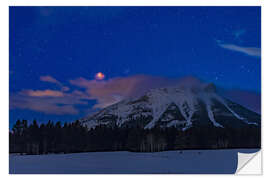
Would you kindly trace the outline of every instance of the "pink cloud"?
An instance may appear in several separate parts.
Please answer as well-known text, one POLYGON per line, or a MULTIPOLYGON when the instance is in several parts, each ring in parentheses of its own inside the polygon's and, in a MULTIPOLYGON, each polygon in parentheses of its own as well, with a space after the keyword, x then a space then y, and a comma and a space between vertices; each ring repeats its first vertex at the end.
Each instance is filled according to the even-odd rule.
MULTIPOLYGON (((83 95, 87 97, 85 98, 93 99, 97 100, 97 104, 93 107, 96 108, 102 108, 107 106, 118 102, 128 97, 134 96, 134 94, 139 93, 139 87, 142 87, 143 81, 147 81, 148 77, 144 76, 131 76, 133 77, 117 78, 113 78, 106 81, 88 80, 84 78, 78 78, 70 81, 71 84, 82 88, 85 88, 85 93, 87 93, 83 95)), ((143 87, 144 90, 147 87, 143 87)))
POLYGON ((64 96, 63 92, 59 91, 51 90, 48 89, 44 90, 25 90, 21 91, 21 93, 27 95, 27 96, 40 97, 62 97, 64 96))
POLYGON ((61 89, 59 90, 53 90, 49 89, 41 90, 34 90, 30 89, 21 91, 10 95, 10 108, 13 109, 17 108, 22 109, 27 109, 42 112, 48 114, 56 114, 60 115, 65 114, 75 114, 79 113, 78 109, 76 109, 74 105, 81 104, 87 105, 87 102, 83 101, 79 98, 82 98, 74 95, 76 94, 68 93, 63 93, 68 91, 71 89, 68 87, 63 85, 62 83, 51 76, 41 76, 40 81, 52 83, 57 85, 61 89))

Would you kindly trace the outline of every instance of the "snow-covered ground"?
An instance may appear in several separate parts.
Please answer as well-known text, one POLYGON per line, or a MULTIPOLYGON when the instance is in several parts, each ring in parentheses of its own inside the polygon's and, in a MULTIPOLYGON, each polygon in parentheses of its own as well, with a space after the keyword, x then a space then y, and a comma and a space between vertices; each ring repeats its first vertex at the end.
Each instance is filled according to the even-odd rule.
POLYGON ((255 149, 235 149, 233 150, 196 150, 174 151, 168 151, 153 153, 138 153, 122 151, 123 152, 93 152, 87 153, 65 154, 37 155, 10 155, 9 162, 9 169, 11 174, 150 174, 164 174, 175 174, 182 173, 186 174, 193 173, 205 174, 218 173, 235 173, 237 166, 237 152, 248 153, 252 153, 258 151, 255 149))

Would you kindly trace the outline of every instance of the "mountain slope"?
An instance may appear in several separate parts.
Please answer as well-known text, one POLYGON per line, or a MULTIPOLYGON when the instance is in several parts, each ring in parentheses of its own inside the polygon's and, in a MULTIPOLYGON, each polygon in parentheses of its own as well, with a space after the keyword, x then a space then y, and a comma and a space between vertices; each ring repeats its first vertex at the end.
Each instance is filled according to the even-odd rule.
POLYGON ((155 89, 150 90, 149 92, 139 98, 127 99, 105 108, 98 112, 82 119, 80 121, 89 128, 94 128, 99 125, 104 125, 112 127, 138 127, 146 129, 150 129, 156 127, 162 127, 162 128, 174 126, 184 131, 195 126, 210 126, 220 128, 233 127, 256 126, 260 127, 260 115, 245 108, 233 102, 218 95, 213 84, 197 84, 195 85, 189 85, 155 89))

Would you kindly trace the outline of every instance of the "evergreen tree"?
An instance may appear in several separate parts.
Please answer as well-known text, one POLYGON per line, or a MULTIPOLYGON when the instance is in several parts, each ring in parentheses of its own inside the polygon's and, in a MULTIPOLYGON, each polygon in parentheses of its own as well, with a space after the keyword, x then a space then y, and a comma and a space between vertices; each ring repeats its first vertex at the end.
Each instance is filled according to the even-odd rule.
POLYGON ((42 123, 40 127, 35 119, 29 126, 27 120, 17 120, 9 133, 10 153, 42 154, 53 153, 66 153, 100 151, 114 151, 125 150, 139 152, 152 152, 168 150, 187 149, 208 149, 231 148, 259 148, 261 145, 261 140, 260 128, 253 126, 247 126, 243 128, 236 127, 232 128, 218 128, 210 126, 192 127, 184 131, 178 129, 174 127, 168 128, 163 128, 155 127, 151 129, 145 129, 140 126, 134 127, 119 128, 116 126, 110 127, 102 125, 92 129, 88 129, 82 125, 79 121, 61 124, 61 122, 54 123, 49 120, 46 124, 42 123))

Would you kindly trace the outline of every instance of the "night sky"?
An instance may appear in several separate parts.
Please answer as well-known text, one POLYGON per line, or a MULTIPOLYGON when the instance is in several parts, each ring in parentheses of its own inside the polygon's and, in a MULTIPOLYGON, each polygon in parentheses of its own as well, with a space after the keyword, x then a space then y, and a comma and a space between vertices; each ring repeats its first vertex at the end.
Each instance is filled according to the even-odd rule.
POLYGON ((255 111, 260 112, 261 75, 261 59, 260 55, 261 41, 261 26, 260 7, 10 7, 10 62, 10 126, 18 119, 38 120, 38 122, 57 121, 73 121, 101 108, 134 94, 135 87, 150 88, 152 83, 171 80, 187 76, 195 77, 207 82, 211 82, 227 92, 233 99, 255 111))

